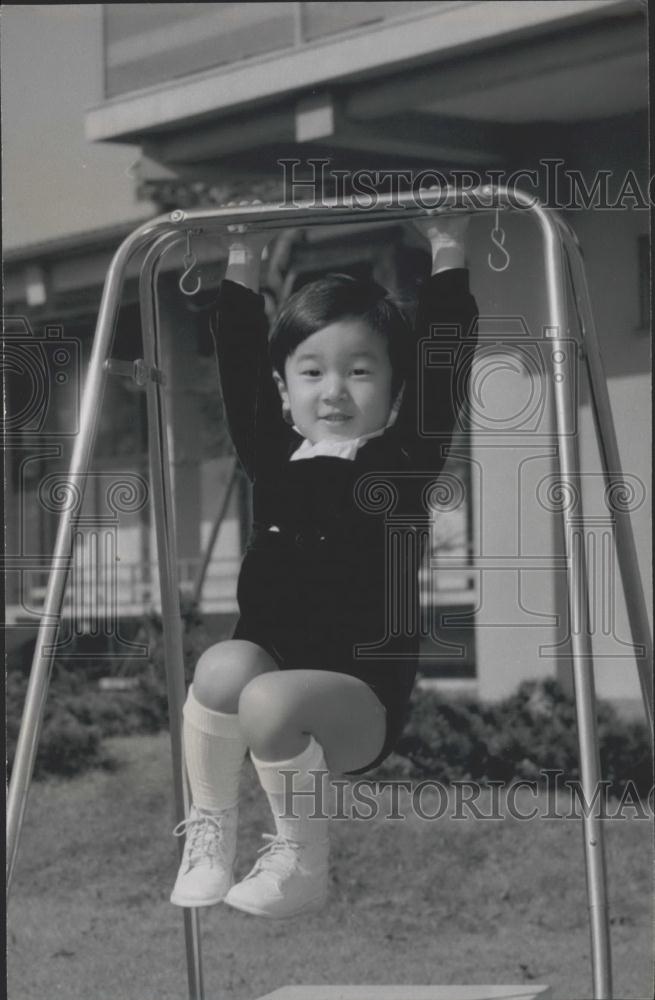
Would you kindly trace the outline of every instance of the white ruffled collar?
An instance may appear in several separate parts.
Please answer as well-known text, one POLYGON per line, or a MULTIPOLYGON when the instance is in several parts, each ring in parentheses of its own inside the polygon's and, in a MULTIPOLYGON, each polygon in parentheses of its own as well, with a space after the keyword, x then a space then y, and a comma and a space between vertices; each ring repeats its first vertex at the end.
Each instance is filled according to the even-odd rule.
POLYGON ((386 428, 353 439, 335 440, 322 440, 312 444, 308 439, 304 439, 300 446, 290 457, 290 462, 322 456, 334 457, 349 460, 354 460, 359 449, 370 439, 380 436, 385 432, 386 428))

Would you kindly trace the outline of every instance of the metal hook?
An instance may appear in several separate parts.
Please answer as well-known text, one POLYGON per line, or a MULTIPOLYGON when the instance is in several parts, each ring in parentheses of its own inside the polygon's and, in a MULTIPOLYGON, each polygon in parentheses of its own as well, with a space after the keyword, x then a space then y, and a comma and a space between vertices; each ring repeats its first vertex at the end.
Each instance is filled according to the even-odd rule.
POLYGON ((488 264, 491 269, 497 272, 502 272, 506 270, 510 262, 510 255, 504 246, 506 234, 499 224, 499 209, 496 207, 495 216, 495 223, 491 233, 491 241, 503 255, 504 259, 503 263, 498 265, 494 264, 491 253, 488 254, 488 264))
POLYGON ((197 264, 197 259, 191 248, 191 233, 187 230, 186 237, 186 252, 183 258, 183 265, 185 269, 179 280, 179 288, 182 293, 187 296, 192 296, 198 293, 201 287, 201 276, 198 274, 196 283, 193 288, 189 288, 185 287, 185 282, 197 264))

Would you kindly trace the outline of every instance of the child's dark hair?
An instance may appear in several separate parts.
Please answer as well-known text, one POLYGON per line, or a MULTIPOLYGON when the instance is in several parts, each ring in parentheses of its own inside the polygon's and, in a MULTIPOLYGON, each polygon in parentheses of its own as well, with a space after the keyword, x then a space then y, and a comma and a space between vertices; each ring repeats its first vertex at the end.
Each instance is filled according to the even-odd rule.
POLYGON ((409 325, 402 311, 390 298, 386 289, 370 279, 358 279, 342 274, 331 274, 304 286, 284 303, 273 326, 269 341, 269 355, 273 369, 284 378, 286 360, 304 340, 326 326, 347 318, 357 318, 368 324, 371 329, 379 333, 386 341, 393 374, 392 393, 397 393, 406 376, 409 359, 409 325))

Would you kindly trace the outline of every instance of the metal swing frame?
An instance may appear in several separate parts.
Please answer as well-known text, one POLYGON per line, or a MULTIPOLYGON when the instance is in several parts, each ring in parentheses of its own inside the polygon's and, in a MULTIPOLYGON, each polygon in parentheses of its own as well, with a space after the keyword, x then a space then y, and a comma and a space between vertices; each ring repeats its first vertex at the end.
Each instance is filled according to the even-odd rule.
MULTIPOLYGON (((374 207, 360 206, 354 199, 287 205, 248 205, 210 210, 174 211, 143 224, 125 239, 113 257, 105 282, 81 406, 81 420, 66 483, 83 495, 95 440, 107 374, 111 367, 110 354, 128 262, 144 250, 139 282, 144 358, 134 363, 134 379, 146 387, 152 499, 156 529, 169 706, 176 820, 186 818, 189 802, 181 750, 181 720, 185 692, 172 491, 167 439, 166 402, 159 360, 157 277, 164 254, 193 234, 219 232, 230 224, 260 230, 362 223, 403 222, 426 215, 426 207, 410 194, 395 198, 380 196, 374 207)), ((579 352, 586 362, 596 432, 607 489, 622 489, 623 477, 607 387, 601 360, 581 252, 574 233, 559 215, 517 189, 487 185, 465 193, 449 187, 430 215, 515 209, 533 216, 541 233, 547 292, 547 323, 552 344, 551 375, 553 379, 560 479, 563 490, 572 488, 580 467, 577 438, 565 432, 570 412, 577 404, 574 385, 554 358, 568 346, 562 341, 569 329, 566 296, 567 275, 572 281, 580 324, 579 352)), ((62 511, 28 686, 7 802, 7 887, 11 882, 36 754, 72 556, 71 545, 81 509, 81 500, 62 511)), ((592 803, 600 781, 595 695, 584 545, 573 546, 569 533, 565 532, 569 614, 581 624, 571 635, 582 793, 592 803)), ((583 836, 590 928, 594 998, 612 1000, 612 985, 607 886, 602 822, 591 810, 583 810, 583 836)), ((646 714, 652 731, 652 641, 629 512, 613 510, 614 537, 646 714)), ((184 909, 189 998, 204 1000, 199 911, 184 909)))

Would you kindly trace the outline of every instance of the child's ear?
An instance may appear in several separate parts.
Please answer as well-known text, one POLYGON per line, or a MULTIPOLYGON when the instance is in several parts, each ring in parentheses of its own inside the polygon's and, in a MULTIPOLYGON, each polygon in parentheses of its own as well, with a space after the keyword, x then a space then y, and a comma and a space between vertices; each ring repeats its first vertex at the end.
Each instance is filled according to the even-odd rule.
POLYGON ((286 422, 293 426, 293 420, 291 414, 291 410, 289 402, 288 392, 284 381, 277 371, 273 371, 273 378, 278 389, 282 402, 282 406, 283 416, 286 422))
POLYGON ((281 376, 280 377, 279 372, 273 371, 273 378, 280 394, 283 404, 288 407, 288 394, 285 383, 281 376))
POLYGON ((397 418, 403 398, 405 385, 403 383, 400 388, 395 397, 392 404, 387 423, 387 427, 392 426, 395 422, 397 418))

